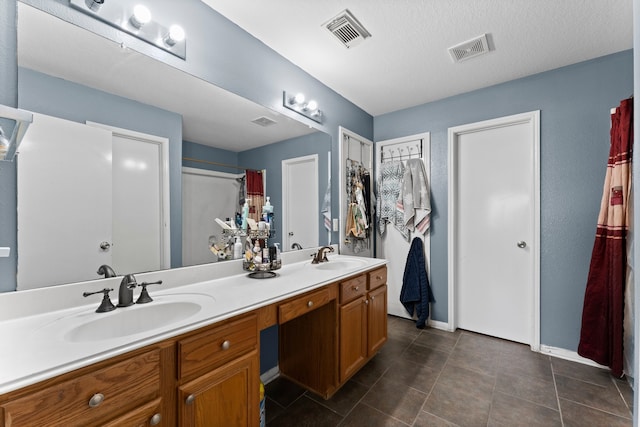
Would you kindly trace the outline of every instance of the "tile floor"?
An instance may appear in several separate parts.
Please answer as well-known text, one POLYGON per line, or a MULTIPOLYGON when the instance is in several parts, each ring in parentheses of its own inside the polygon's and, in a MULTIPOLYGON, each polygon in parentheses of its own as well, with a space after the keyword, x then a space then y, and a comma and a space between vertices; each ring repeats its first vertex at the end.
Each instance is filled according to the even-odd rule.
POLYGON ((399 426, 546 426, 632 426, 632 391, 626 381, 614 379, 604 370, 532 352, 527 346, 465 331, 447 332, 433 329, 417 330, 413 322, 390 315, 388 325, 389 339, 378 355, 373 359, 329 400, 324 400, 280 377, 266 385, 267 402, 266 407, 268 427, 289 426, 361 426, 366 427, 399 426))

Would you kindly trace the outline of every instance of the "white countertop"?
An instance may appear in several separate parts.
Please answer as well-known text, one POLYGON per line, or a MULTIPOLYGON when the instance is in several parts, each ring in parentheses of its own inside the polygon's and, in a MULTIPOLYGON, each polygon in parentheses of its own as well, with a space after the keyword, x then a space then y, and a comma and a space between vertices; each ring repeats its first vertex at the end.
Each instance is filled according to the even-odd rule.
MULTIPOLYGON (((242 269, 240 261, 235 261, 182 268, 136 275, 137 282, 163 280, 163 285, 149 285, 148 291, 154 301, 144 305, 135 305, 105 313, 95 313, 103 295, 82 298, 83 291, 95 291, 107 287, 115 289, 111 294, 112 303, 117 304, 120 277, 26 291, 0 294, 0 395, 73 370, 255 309, 328 284, 349 276, 384 265, 387 260, 329 254, 329 263, 340 269, 325 269, 311 264, 308 257, 313 250, 283 253, 283 265, 274 279, 251 279, 242 269), (159 306, 172 301, 194 301, 203 308, 180 321, 123 337, 104 338, 97 336, 81 342, 70 342, 68 336, 69 330, 104 317, 118 316, 125 310, 139 310, 156 303, 154 310, 162 313, 159 306)), ((134 292, 134 302, 139 292, 139 286, 134 292)))

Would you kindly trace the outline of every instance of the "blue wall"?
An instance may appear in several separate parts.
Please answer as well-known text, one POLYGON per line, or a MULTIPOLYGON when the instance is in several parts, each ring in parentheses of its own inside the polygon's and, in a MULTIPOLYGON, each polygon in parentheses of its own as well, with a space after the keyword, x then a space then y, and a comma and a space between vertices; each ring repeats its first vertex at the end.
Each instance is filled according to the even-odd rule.
POLYGON ((433 307, 433 319, 446 322, 448 314, 447 281, 447 200, 448 162, 447 131, 449 127, 535 110, 541 111, 541 344, 576 351, 579 338, 583 298, 594 237, 609 149, 609 110, 633 93, 633 51, 627 51, 408 109, 374 118, 374 140, 378 141, 427 131, 431 132, 431 176, 433 213, 431 243, 431 278, 436 301, 433 307))
MULTIPOLYGON (((266 195, 270 196, 271 202, 274 207, 274 215, 276 230, 282 230, 282 164, 282 160, 314 154, 318 154, 319 201, 318 205, 321 209, 328 178, 328 157, 327 153, 331 151, 331 144, 332 140, 330 136, 321 132, 316 132, 312 134, 287 140, 239 153, 239 164, 246 167, 267 169, 266 195), (276 171, 270 174, 269 171, 276 171)), ((327 244, 327 233, 319 210, 316 216, 309 221, 318 225, 319 233, 319 245, 327 244)), ((290 250, 282 246, 281 234, 277 232, 273 243, 280 243, 282 250, 290 250)))
MULTIPOLYGON (((238 153, 187 141, 183 141, 183 157, 197 159, 212 162, 221 163, 234 166, 238 166, 238 153)), ((235 174, 242 172, 236 168, 232 168, 199 162, 183 160, 182 166, 235 174)))

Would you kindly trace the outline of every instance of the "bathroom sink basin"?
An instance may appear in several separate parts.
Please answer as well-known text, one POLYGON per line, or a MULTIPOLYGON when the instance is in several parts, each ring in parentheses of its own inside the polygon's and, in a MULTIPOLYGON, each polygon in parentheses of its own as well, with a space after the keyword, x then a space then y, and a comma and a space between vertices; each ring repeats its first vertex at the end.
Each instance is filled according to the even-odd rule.
POLYGON ((315 268, 323 270, 328 270, 335 271, 344 270, 361 267, 365 265, 367 261, 355 259, 349 259, 331 260, 331 259, 327 262, 320 263, 315 265, 315 268))
POLYGON ((64 340, 72 342, 87 342, 124 337, 172 325, 177 326, 202 310, 203 304, 215 301, 209 295, 201 295, 199 299, 190 294, 189 297, 180 296, 166 297, 158 297, 152 302, 145 304, 136 304, 130 307, 120 308, 107 313, 96 313, 91 320, 70 328, 64 335, 64 340))

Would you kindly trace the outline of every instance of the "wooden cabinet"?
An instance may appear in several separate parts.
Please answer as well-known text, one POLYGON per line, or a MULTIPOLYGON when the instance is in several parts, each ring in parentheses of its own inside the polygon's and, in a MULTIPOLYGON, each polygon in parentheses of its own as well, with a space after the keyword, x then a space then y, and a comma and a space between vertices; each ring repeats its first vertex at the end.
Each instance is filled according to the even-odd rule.
POLYGON ((153 349, 97 369, 79 374, 66 374, 53 380, 48 381, 46 386, 26 389, 34 391, 1 404, 3 412, 3 426, 9 427, 56 426, 89 426, 109 424, 118 424, 120 420, 125 420, 127 425, 154 425, 151 420, 161 418, 160 361, 160 349, 153 349))
POLYGON ((253 314, 242 318, 225 322, 178 341, 178 373, 180 380, 178 395, 178 426, 201 426, 212 427, 245 426, 250 427, 259 425, 258 401, 259 397, 259 366, 257 316, 253 314))
POLYGON ((179 387, 179 425, 183 427, 216 427, 243 426, 251 427, 259 425, 258 401, 259 397, 258 354, 255 350, 202 376, 179 387))
POLYGON ((303 294, 261 307, 255 310, 65 374, 0 396, 0 427, 67 426, 175 426, 259 426, 259 329, 279 323, 279 367, 282 374, 324 398, 329 398, 378 351, 387 339, 386 307, 386 266, 336 283, 331 283, 303 294))
POLYGON ((341 292, 339 329, 340 333, 339 344, 339 378, 341 384, 345 382, 363 366, 369 359, 373 357, 387 340, 387 303, 386 280, 386 267, 383 267, 340 283, 341 292))

